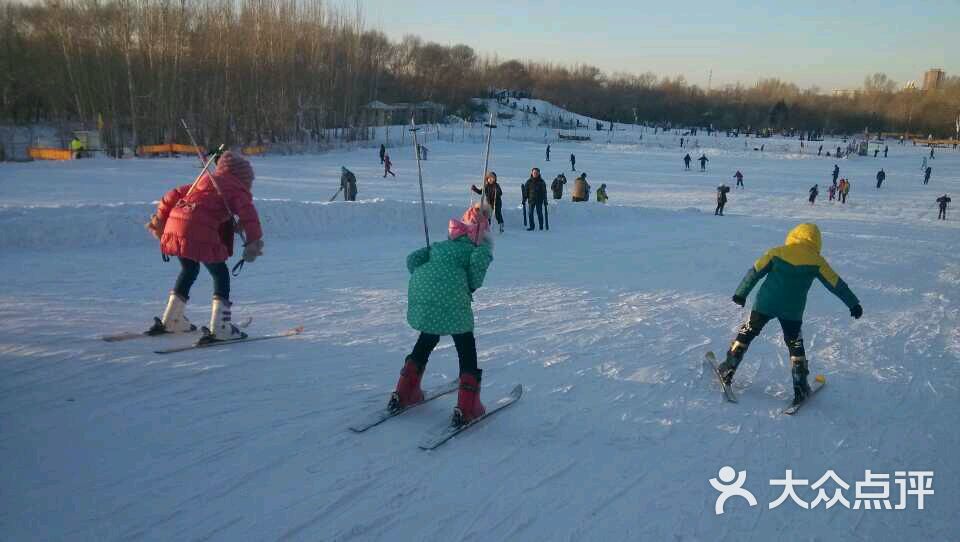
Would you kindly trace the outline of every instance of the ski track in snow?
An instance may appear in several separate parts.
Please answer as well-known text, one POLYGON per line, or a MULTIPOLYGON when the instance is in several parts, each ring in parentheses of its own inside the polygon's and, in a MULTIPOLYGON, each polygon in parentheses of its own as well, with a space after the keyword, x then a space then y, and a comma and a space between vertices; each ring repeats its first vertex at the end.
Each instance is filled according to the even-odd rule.
MULTIPOLYGON (((931 187, 919 185, 922 148, 890 146, 890 159, 857 158, 838 161, 854 186, 847 206, 825 201, 833 159, 797 154, 796 141, 768 140, 765 154, 742 150, 743 139, 696 137, 710 159, 708 174, 682 171, 677 137, 645 135, 643 144, 553 144, 554 162, 544 163, 542 144, 506 140, 496 135, 492 162, 503 187, 508 233, 496 237, 495 259, 474 304, 484 400, 489 406, 519 382, 526 388, 521 402, 429 453, 415 447, 422 435, 449 417, 456 395, 448 395, 358 436, 346 426, 384 404, 416 335, 405 323, 406 254, 424 243, 409 148, 393 149, 399 181, 380 179, 374 150, 255 159, 257 196, 266 234, 266 254, 234 280, 235 314, 254 318, 250 333, 265 334, 303 324, 307 331, 294 338, 157 357, 152 349, 189 342, 186 336, 104 343, 100 335, 144 327, 161 306, 177 272, 176 264, 163 264, 142 225, 165 189, 196 174, 190 159, 0 165, 0 411, 0 538, 92 540, 588 540, 955 539, 960 536, 956 417, 960 403, 959 221, 938 222, 931 202, 940 194, 960 192, 960 154, 939 152, 931 187), (754 341, 734 384, 740 404, 726 404, 702 358, 707 349, 722 354, 747 312, 729 298, 748 266, 799 221, 817 221, 824 233, 825 256, 861 299, 866 315, 859 321, 817 283, 812 287, 803 328, 812 372, 826 374, 830 386, 794 418, 779 414, 792 395, 788 356, 775 321, 754 341), (766 482, 787 470, 812 481, 831 468, 852 485, 865 471, 935 470, 934 490, 923 511, 878 512, 765 507, 781 493, 766 482), (550 233, 520 231, 519 187, 531 165, 540 165, 549 184, 573 151, 595 187, 607 182, 613 205, 550 203, 550 233), (708 482, 724 464, 746 471, 759 507, 730 499, 723 517, 712 513, 716 494, 708 482), (325 203, 336 188, 341 163, 358 173, 361 203, 325 203), (731 191, 726 218, 713 217, 714 187, 740 168, 748 189, 731 191), (819 181, 823 196, 812 209, 806 202, 806 189, 819 181), (877 168, 888 170, 882 192, 873 188, 877 168)), ((424 165, 431 238, 437 240, 470 199, 480 145, 434 142, 424 165)), ((432 356, 423 385, 432 386, 457 377, 456 351, 446 337, 432 356)), ((204 271, 194 288, 187 314, 199 325, 207 322, 211 284, 204 271)))

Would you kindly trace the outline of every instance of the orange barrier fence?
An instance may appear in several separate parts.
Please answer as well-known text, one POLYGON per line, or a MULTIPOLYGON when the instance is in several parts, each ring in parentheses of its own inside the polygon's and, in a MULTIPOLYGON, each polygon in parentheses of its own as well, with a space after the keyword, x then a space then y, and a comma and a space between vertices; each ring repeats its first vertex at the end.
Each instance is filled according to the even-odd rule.
POLYGON ((33 159, 38 160, 69 160, 73 159, 73 152, 68 149, 33 147, 28 147, 28 156, 33 159))
MULTIPOLYGON (((137 156, 148 156, 160 154, 171 154, 175 153, 192 155, 198 152, 198 147, 190 145, 174 144, 162 144, 158 145, 142 145, 137 148, 137 156)), ((204 153, 204 149, 200 146, 199 151, 204 153)))
POLYGON ((256 146, 244 147, 240 150, 244 155, 251 156, 261 155, 267 152, 267 146, 256 146))

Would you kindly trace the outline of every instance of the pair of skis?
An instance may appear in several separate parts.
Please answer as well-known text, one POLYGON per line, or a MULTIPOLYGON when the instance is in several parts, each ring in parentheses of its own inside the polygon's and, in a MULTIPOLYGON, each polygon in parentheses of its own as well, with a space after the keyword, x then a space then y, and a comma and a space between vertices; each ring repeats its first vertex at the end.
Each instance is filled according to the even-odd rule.
MULTIPOLYGON (((209 342, 195 343, 188 345, 164 349, 154 350, 155 354, 169 354, 205 348, 214 347, 227 346, 239 343, 246 343, 290 337, 303 333, 303 326, 299 326, 294 328, 274 334, 253 336, 239 339, 221 340, 209 342)), ((168 334, 158 335, 149 335, 143 332, 138 333, 134 332, 127 332, 118 334, 104 336, 100 338, 107 342, 118 342, 149 337, 161 337, 168 334)), ((237 327, 246 328, 253 321, 250 317, 237 327)), ((197 333, 194 330, 190 334, 197 333)))
MULTIPOLYGON (((515 403, 521 398, 523 391, 522 385, 518 384, 509 394, 501 398, 488 407, 485 414, 463 425, 446 424, 425 434, 418 445, 421 450, 434 450, 456 436, 503 409, 515 403)), ((385 407, 369 417, 350 426, 350 430, 356 433, 361 433, 368 430, 417 407, 438 398, 457 391, 460 384, 456 381, 452 381, 424 391, 424 398, 421 402, 399 410, 391 410, 385 407)))
MULTIPOLYGON (((709 364, 721 387, 724 396, 727 401, 733 403, 738 403, 737 398, 733 391, 731 386, 727 385, 721 377, 716 356, 712 351, 708 351, 705 355, 705 363, 709 364)), ((793 415, 826 385, 826 378, 822 375, 817 375, 810 392, 804 400, 798 403, 792 403, 782 410, 782 414, 793 415)))

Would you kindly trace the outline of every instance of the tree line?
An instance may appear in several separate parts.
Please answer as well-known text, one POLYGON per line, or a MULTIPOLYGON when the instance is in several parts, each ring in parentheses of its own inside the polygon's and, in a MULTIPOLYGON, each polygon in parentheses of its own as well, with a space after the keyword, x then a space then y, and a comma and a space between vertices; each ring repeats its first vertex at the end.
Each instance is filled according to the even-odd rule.
POLYGON ((881 73, 868 77, 861 91, 852 96, 832 96, 771 78, 750 86, 735 85, 707 91, 682 79, 645 74, 607 74, 590 65, 571 66, 515 60, 501 61, 464 45, 443 46, 411 35, 395 41, 365 24, 363 11, 332 7, 319 0, 47 0, 32 5, 0 0, 0 121, 18 124, 49 122, 100 129, 103 143, 116 146, 185 141, 178 120, 184 117, 194 126, 202 143, 248 144, 266 140, 296 142, 319 141, 332 128, 362 128, 367 121, 364 106, 371 101, 398 102, 432 101, 445 105, 448 112, 466 118, 478 112, 470 99, 498 88, 521 90, 574 111, 610 121, 652 123, 732 129, 769 129, 838 133, 878 131, 952 135, 960 105, 960 78, 949 78, 938 92, 903 91, 881 73))

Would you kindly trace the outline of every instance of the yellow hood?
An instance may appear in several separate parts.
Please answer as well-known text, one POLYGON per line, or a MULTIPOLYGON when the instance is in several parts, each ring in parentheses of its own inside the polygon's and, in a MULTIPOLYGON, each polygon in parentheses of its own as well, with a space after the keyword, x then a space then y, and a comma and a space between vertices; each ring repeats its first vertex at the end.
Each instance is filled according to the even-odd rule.
POLYGON ((810 223, 804 223, 798 225, 789 232, 785 241, 785 245, 802 244, 806 244, 812 246, 819 255, 821 251, 822 244, 821 239, 821 234, 818 227, 814 224, 810 223))

